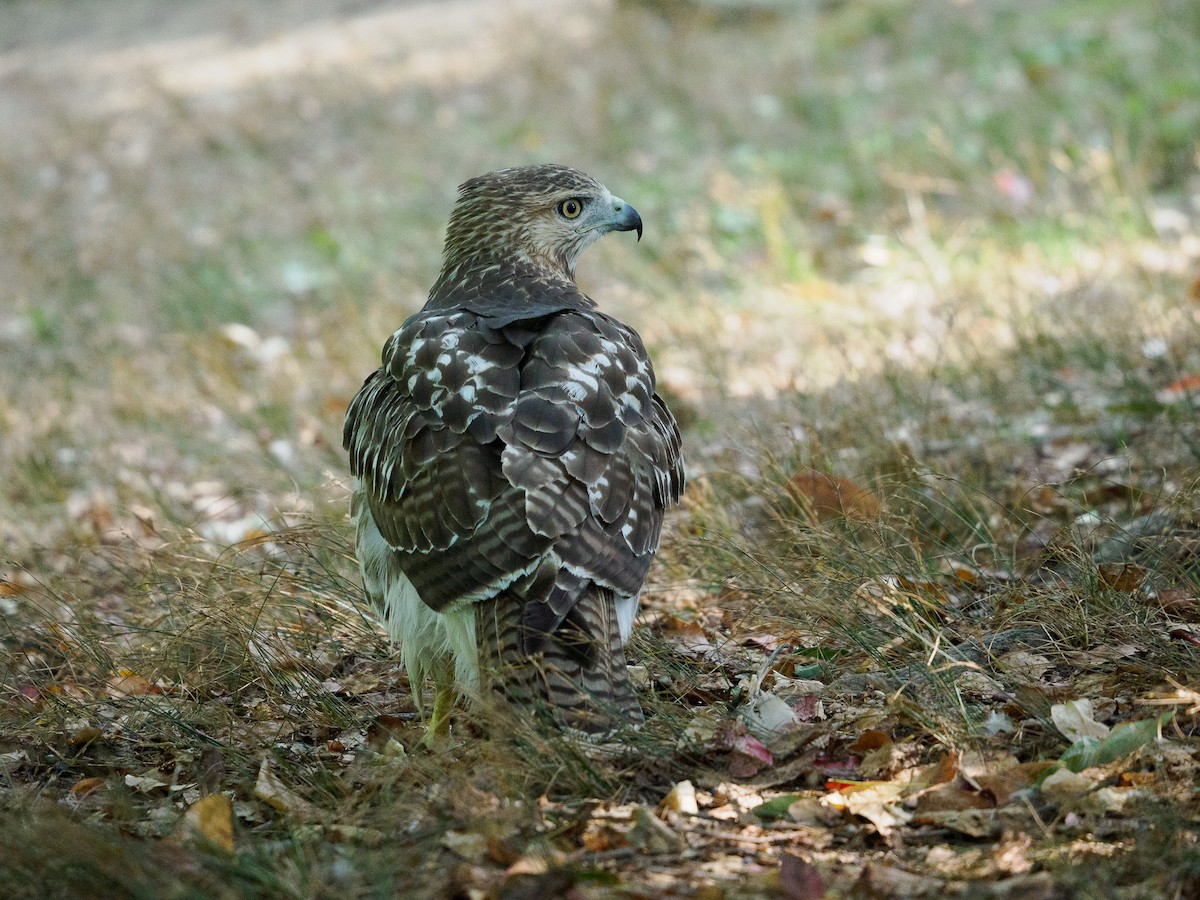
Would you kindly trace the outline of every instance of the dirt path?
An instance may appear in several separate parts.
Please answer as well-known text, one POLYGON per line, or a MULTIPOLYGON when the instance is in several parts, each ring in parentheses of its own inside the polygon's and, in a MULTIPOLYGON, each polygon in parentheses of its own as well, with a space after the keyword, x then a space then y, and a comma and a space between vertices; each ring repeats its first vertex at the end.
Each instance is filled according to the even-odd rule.
POLYGON ((0 130, 9 142, 38 137, 48 122, 63 114, 94 118, 144 110, 158 103, 201 99, 223 106, 235 105, 243 91, 256 86, 287 92, 289 78, 317 75, 356 80, 379 91, 410 83, 476 82, 496 74, 520 40, 522 23, 534 16, 554 18, 565 35, 586 30, 588 15, 609 4, 519 1, 499 3, 465 0, 450 2, 376 2, 296 0, 260 5, 211 0, 165 6, 152 0, 88 0, 51 7, 37 1, 6 4, 0 14, 0 130))

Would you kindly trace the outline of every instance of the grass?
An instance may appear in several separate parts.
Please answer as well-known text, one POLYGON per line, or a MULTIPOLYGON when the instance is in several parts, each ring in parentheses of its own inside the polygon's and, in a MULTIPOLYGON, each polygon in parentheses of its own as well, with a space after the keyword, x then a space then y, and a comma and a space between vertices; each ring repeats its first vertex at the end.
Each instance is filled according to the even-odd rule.
POLYGON ((456 13, 356 5, 247 12, 237 21, 154 15, 139 3, 6 4, 0 58, 0 248, 0 779, 0 892, 13 896, 315 896, 631 894, 775 895, 788 853, 813 866, 832 895, 1050 890, 1090 897, 1189 896, 1197 882, 1195 698, 1200 442, 1192 401, 1172 387, 1200 370, 1197 214, 1200 73, 1179 62, 1200 55, 1200 23, 1192 4, 863 2, 729 14, 725 4, 565 3, 547 22, 520 6, 504 7, 463 51, 456 13), (387 334, 424 301, 457 182, 497 166, 548 159, 578 164, 638 206, 648 227, 641 245, 609 238, 583 261, 583 287, 644 335, 685 433, 692 486, 666 532, 631 653, 643 667, 647 726, 597 749, 496 711, 462 714, 450 752, 417 752, 411 689, 361 598, 346 523, 340 416, 387 334), (1022 802, 994 804, 1005 826, 983 837, 920 821, 891 832, 859 816, 768 823, 747 810, 782 793, 825 798, 827 780, 850 775, 891 784, 954 754, 1011 754, 1023 765, 1060 759, 1068 746, 1051 710, 1082 697, 1111 725, 1177 709, 1163 741, 1091 772, 1100 788, 1142 793, 1101 812, 1026 784, 1022 802), (823 712, 771 747, 773 763, 747 775, 744 711, 762 687, 802 707, 816 678, 823 712), (230 798, 235 851, 197 845, 185 815, 206 796, 230 798), (685 778, 699 790, 700 816, 662 812, 674 839, 633 824, 685 778))

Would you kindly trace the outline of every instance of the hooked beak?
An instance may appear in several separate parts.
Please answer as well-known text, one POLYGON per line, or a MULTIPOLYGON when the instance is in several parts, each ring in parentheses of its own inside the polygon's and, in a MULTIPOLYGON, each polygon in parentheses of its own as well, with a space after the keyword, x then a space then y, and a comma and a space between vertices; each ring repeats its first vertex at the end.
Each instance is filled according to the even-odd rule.
POLYGON ((636 231, 638 242, 641 238, 643 229, 642 219, 636 209, 631 205, 617 197, 613 197, 613 210, 615 215, 610 226, 611 230, 618 231, 636 231))

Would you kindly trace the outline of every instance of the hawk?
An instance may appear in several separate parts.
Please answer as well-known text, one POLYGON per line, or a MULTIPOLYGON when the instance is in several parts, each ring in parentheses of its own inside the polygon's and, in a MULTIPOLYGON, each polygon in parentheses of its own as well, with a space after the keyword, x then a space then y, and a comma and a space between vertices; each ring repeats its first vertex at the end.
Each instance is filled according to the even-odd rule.
POLYGON ((456 694, 479 698, 487 686, 517 703, 549 706, 563 724, 593 732, 643 720, 623 654, 642 586, 658 544, 665 509, 680 498, 685 482, 678 426, 656 389, 652 364, 637 332, 600 309, 574 282, 575 261, 587 246, 610 231, 643 231, 638 211, 584 173, 561 165, 536 165, 495 171, 463 183, 446 232, 443 266, 425 305, 385 342, 381 367, 368 377, 347 410, 343 437, 355 482, 350 505, 364 585, 398 648, 419 704, 421 686, 431 678, 437 688, 428 733, 445 735, 456 694))

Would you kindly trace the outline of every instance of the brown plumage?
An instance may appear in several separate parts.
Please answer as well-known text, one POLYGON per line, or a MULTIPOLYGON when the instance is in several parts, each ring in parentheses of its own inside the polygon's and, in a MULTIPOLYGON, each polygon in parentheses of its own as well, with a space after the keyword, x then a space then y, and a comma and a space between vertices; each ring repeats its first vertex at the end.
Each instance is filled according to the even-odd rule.
POLYGON ((609 230, 642 230, 637 212, 587 175, 564 166, 544 165, 501 170, 464 183, 448 226, 443 267, 425 306, 386 341, 381 367, 368 378, 347 411, 344 439, 356 485, 352 500, 357 549, 366 587, 400 649, 415 690, 431 675, 440 689, 430 729, 443 731, 453 686, 472 696, 488 685, 518 703, 547 702, 565 723, 594 731, 642 718, 623 656, 639 593, 658 543, 665 508, 678 500, 684 483, 678 428, 655 388, 653 369, 636 332, 601 311, 574 283, 574 265, 582 249, 609 230))

